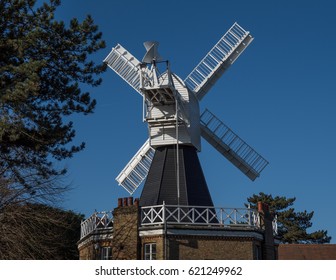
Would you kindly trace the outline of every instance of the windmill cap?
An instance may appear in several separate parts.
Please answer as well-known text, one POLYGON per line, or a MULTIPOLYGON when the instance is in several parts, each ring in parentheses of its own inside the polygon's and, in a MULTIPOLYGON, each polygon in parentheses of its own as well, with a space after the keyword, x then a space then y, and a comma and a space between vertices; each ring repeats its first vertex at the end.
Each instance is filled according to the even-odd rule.
POLYGON ((147 63, 151 63, 154 61, 158 62, 163 61, 163 58, 159 55, 158 50, 159 42, 155 41, 148 41, 144 42, 144 47, 145 47, 147 52, 146 53, 142 60, 142 62, 147 63))

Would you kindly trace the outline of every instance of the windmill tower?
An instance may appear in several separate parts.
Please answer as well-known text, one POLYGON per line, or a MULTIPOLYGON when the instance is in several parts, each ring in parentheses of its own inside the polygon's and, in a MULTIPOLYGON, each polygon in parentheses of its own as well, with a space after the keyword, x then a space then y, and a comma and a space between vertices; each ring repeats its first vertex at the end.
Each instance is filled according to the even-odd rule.
POLYGON ((142 182, 146 179, 140 199, 140 206, 159 205, 163 203, 171 205, 214 206, 204 177, 197 153, 201 151, 201 136, 251 180, 255 180, 266 166, 268 162, 226 125, 207 109, 200 115, 199 103, 225 71, 229 68, 252 41, 253 37, 235 22, 231 27, 184 80, 171 72, 169 62, 165 60, 158 54, 158 42, 144 42, 147 51, 141 62, 119 44, 109 53, 104 62, 141 95, 143 102, 143 120, 148 122, 149 138, 143 145, 117 177, 118 183, 132 195, 142 182))

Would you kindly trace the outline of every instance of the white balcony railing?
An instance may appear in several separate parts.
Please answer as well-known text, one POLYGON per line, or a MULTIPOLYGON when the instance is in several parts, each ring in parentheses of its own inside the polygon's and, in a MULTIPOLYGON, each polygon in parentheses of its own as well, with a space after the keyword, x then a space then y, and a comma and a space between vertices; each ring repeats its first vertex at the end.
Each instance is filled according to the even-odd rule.
POLYGON ((87 219, 81 222, 81 239, 94 231, 98 229, 112 229, 113 225, 113 222, 112 211, 104 211, 102 212, 95 212, 87 219))
POLYGON ((228 226, 226 227, 234 226, 245 227, 260 228, 260 218, 259 214, 256 210, 248 208, 230 208, 214 207, 192 206, 186 206, 166 205, 162 205, 150 206, 141 208, 141 226, 158 225, 166 223, 167 224, 196 225, 223 226, 228 226))
MULTIPOLYGON (((185 206, 167 205, 164 204, 160 205, 141 207, 140 226, 171 225, 191 225, 221 227, 225 227, 227 228, 234 227, 258 229, 261 227, 260 216, 257 210, 249 208, 228 208, 220 207, 198 206, 185 206)), ((81 223, 81 239, 93 232, 97 230, 109 229, 113 229, 113 222, 112 211, 107 211, 103 212, 96 212, 81 223)), ((273 233, 277 235, 277 218, 276 216, 272 223, 273 227, 273 233)))

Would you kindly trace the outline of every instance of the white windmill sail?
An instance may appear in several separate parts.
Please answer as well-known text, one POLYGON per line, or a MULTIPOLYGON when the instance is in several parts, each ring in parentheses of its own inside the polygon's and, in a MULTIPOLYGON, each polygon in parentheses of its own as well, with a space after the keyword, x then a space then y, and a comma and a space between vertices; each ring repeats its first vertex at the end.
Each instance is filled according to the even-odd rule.
POLYGON ((258 177, 263 169, 268 165, 268 161, 259 154, 220 120, 207 109, 201 114, 201 135, 206 140, 216 149, 245 174, 249 178, 253 181, 258 177))
POLYGON ((246 31, 235 22, 233 25, 223 36, 187 77, 184 81, 188 88, 195 92, 198 99, 200 101, 221 76, 235 61, 239 56, 251 42, 253 38, 248 31, 246 31))
POLYGON ((148 140, 147 140, 125 167, 116 178, 116 181, 127 191, 132 195, 135 191, 147 176, 150 167, 152 162, 155 150, 151 147, 148 140))
POLYGON ((105 63, 123 79, 134 89, 141 95, 140 88, 140 71, 141 73, 140 65, 140 61, 137 59, 123 47, 119 43, 116 47, 112 48, 112 50, 104 60, 105 63))

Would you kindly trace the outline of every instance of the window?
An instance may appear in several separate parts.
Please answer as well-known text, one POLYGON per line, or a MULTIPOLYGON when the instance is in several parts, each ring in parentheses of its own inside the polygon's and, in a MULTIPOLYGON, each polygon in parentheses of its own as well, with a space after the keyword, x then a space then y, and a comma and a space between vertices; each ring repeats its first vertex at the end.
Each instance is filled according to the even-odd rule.
POLYGON ((112 248, 110 247, 102 247, 101 250, 101 260, 111 260, 112 258, 112 248))
POLYGON ((149 243, 144 245, 144 259, 147 260, 156 260, 156 243, 149 243))

